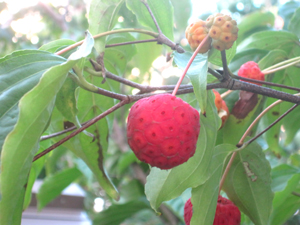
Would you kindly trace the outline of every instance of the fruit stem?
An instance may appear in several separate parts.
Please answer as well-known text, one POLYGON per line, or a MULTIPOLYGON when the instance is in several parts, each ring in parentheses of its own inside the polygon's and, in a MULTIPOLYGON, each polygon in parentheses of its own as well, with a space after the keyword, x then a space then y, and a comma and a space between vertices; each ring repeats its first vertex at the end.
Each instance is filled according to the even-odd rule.
POLYGON ((265 75, 273 73, 286 68, 296 64, 300 62, 300 57, 297 57, 287 60, 284 61, 276 64, 267 68, 262 71, 265 75))
POLYGON ((237 153, 237 151, 233 152, 233 153, 226 167, 221 179, 219 186, 219 196, 220 194, 220 193, 222 189, 223 185, 228 174, 232 164, 233 164, 233 162, 237 153))
POLYGON ((275 69, 270 70, 263 72, 265 75, 273 73, 278 71, 289 67, 298 63, 300 62, 296 61, 291 63, 290 63, 280 67, 278 67, 275 69))
POLYGON ((227 97, 232 91, 233 93, 233 90, 229 90, 221 94, 221 98, 223 99, 227 97))
POLYGON ((192 63, 199 51, 202 47, 207 41, 209 38, 209 36, 207 35, 198 46, 197 49, 196 49, 188 62, 187 66, 186 67, 178 81, 173 91, 172 95, 175 96, 179 88, 179 87, 183 80, 188 70, 192 63))

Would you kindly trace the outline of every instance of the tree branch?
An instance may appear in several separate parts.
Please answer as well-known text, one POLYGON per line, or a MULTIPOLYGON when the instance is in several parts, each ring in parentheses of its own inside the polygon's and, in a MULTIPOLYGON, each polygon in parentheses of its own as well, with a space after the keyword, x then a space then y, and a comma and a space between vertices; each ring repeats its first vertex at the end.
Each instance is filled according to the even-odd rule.
POLYGON ((81 132, 89 127, 95 123, 109 114, 113 112, 118 109, 124 105, 128 102, 128 99, 125 99, 123 100, 114 106, 104 112, 96 117, 92 119, 81 127, 72 133, 46 149, 42 152, 38 154, 33 158, 33 162, 45 155, 51 151, 64 143, 81 132))

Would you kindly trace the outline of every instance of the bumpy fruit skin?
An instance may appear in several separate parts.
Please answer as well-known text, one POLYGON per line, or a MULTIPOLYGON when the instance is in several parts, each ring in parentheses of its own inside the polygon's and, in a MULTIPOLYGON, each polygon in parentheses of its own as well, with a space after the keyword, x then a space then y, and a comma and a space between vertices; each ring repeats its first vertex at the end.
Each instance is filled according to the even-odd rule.
POLYGON ((225 101, 221 98, 221 96, 218 91, 217 91, 213 89, 213 93, 215 94, 215 103, 217 110, 218 114, 222 121, 222 124, 220 128, 221 129, 224 125, 229 116, 229 111, 225 101))
POLYGON ((233 44, 236 40, 238 36, 238 29, 236 21, 232 19, 229 15, 224 15, 220 13, 217 13, 217 14, 209 16, 206 21, 206 24, 209 28, 209 35, 212 39, 212 46, 217 49, 221 51, 224 50, 231 48, 233 44))
MULTIPOLYGON (((241 66, 238 72, 238 75, 242 77, 258 80, 263 81, 265 80, 265 76, 261 71, 257 63, 253 61, 249 61, 241 66)), ((255 84, 260 86, 263 84, 260 84, 252 82, 246 81, 247 82, 255 84)))
MULTIPOLYGON (((196 21, 189 25, 186 29, 185 34, 190 46, 193 51, 195 51, 198 46, 208 34, 208 27, 206 26, 206 22, 199 19, 196 20, 196 21)), ((211 47, 211 39, 209 39, 206 43, 198 52, 199 53, 204 53, 208 51, 211 47)))
POLYGON ((221 51, 231 48, 233 44, 236 40, 238 36, 238 29, 236 21, 232 19, 229 15, 225 15, 218 12, 217 14, 209 16, 205 22, 199 19, 194 22, 188 26, 185 32, 186 37, 190 45, 192 50, 195 50, 198 46, 203 40, 206 36, 210 36, 204 45, 201 49, 200 49, 198 53, 204 53, 213 47, 221 51))
POLYGON ((179 98, 170 94, 161 94, 142 99, 136 102, 132 107, 128 116, 127 133, 128 143, 138 159, 155 167, 162 169, 169 169, 179 165, 187 161, 195 152, 198 136, 200 131, 199 112, 188 104, 179 98))
MULTIPOLYGON (((240 225, 241 221, 241 214, 237 206, 236 206, 229 200, 219 195, 216 210, 215 216, 214 220, 213 225, 240 225)), ((184 217, 185 223, 186 225, 190 225, 190 223, 193 212, 191 200, 190 199, 185 203, 184 212, 184 217)))

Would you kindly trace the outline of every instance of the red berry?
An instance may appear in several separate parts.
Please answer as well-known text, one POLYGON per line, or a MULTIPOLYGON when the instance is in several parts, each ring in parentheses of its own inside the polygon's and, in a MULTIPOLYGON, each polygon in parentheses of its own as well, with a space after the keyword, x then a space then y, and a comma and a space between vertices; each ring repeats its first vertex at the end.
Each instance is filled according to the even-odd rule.
MULTIPOLYGON (((253 61, 249 61, 241 66, 238 72, 238 75, 242 77, 258 80, 263 81, 265 80, 264 74, 261 71, 257 63, 253 61)), ((251 83, 256 84, 261 86, 262 85, 254 82, 248 82, 251 83)))
MULTIPOLYGON (((216 210, 215 216, 214 220, 213 225, 240 225, 241 219, 241 214, 237 206, 236 206, 229 200, 219 195, 216 210)), ((190 199, 185 203, 184 210, 184 218, 186 225, 190 225, 190 223, 193 212, 191 200, 190 199)))
POLYGON ((195 152, 198 137, 200 129, 199 116, 199 112, 181 99, 169 94, 161 94, 142 99, 136 102, 132 107, 128 116, 127 133, 128 143, 138 159, 155 167, 163 169, 169 169, 179 165, 187 161, 195 152))

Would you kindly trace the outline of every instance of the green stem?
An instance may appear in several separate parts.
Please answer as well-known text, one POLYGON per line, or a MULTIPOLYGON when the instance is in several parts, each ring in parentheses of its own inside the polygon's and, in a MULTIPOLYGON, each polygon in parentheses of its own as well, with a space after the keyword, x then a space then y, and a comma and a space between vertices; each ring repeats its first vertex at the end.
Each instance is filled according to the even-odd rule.
POLYGON ((263 72, 266 76, 266 74, 270 74, 286 68, 296 64, 300 62, 300 57, 297 57, 287 60, 284 61, 276 64, 267 68, 262 71, 262 74, 263 72))
POLYGON ((78 67, 79 66, 74 66, 73 69, 77 75, 77 78, 79 78, 74 80, 78 83, 78 85, 81 87, 86 90, 96 93, 98 92, 98 87, 86 81, 83 75, 82 71, 83 70, 78 67))
MULTIPOLYGON (((115 34, 118 33, 125 33, 129 32, 142 33, 153 37, 156 38, 160 35, 159 34, 151 31, 140 29, 130 28, 126 28, 128 29, 123 29, 115 30, 104 32, 100 34, 94 35, 93 38, 96 39, 109 35, 115 34)), ((83 43, 83 40, 82 40, 59 51, 54 54, 60 55, 73 49, 79 46, 83 43)))

